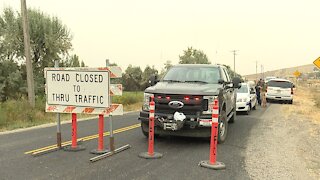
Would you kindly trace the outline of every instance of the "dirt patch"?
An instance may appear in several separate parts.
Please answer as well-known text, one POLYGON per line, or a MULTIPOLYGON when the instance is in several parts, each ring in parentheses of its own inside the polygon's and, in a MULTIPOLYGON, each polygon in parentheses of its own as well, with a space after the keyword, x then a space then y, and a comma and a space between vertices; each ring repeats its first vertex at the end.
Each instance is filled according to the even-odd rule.
POLYGON ((294 116, 300 116, 305 117, 301 119, 306 119, 311 121, 316 124, 320 125, 320 86, 318 87, 309 87, 305 84, 302 84, 296 88, 294 92, 294 100, 292 105, 284 105, 281 107, 282 113, 286 118, 293 115, 294 116))
POLYGON ((320 148, 314 145, 319 138, 312 138, 309 135, 309 129, 312 127, 310 123, 303 123, 296 117, 288 116, 288 118, 284 117, 281 112, 281 107, 284 104, 271 104, 260 119, 258 124, 251 130, 246 150, 245 168, 251 179, 306 179, 319 179, 320 175, 318 173, 318 163, 317 158, 319 154, 320 148))

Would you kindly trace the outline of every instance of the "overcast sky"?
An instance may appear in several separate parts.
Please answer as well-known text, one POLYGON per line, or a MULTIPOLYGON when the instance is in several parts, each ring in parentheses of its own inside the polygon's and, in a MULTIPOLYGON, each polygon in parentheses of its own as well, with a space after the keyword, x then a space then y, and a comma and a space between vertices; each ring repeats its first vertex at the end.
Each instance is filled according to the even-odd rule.
MULTIPOLYGON (((320 0, 314 0, 226 0, 222 1, 212 0, 115 0, 93 0, 89 1, 75 0, 27 0, 27 6, 38 9, 50 15, 57 16, 69 28, 73 38, 73 53, 77 54, 88 66, 93 67, 104 66, 107 58, 119 65, 124 69, 130 64, 143 68, 147 65, 154 65, 159 71, 167 60, 171 60, 173 64, 177 64, 184 50, 191 46, 204 52, 212 63, 219 63, 233 66, 233 55, 231 50, 238 50, 236 58, 236 71, 242 75, 256 73, 256 61, 258 61, 258 73, 263 63, 265 71, 300 65, 311 64, 320 54, 320 0)), ((0 11, 5 7, 12 7, 20 12, 20 0, 0 0, 0 11)))

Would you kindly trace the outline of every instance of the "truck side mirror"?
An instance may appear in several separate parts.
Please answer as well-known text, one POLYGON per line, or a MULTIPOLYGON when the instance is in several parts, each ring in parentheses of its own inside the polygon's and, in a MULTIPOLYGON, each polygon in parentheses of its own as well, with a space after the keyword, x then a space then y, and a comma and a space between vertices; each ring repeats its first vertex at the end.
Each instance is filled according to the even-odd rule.
POLYGON ((232 79, 233 87, 236 88, 240 88, 241 86, 240 82, 241 84, 241 79, 239 77, 235 77, 232 79))
POLYGON ((156 83, 160 81, 157 79, 157 75, 153 74, 155 75, 151 75, 148 82, 150 86, 152 86, 156 84, 156 83))

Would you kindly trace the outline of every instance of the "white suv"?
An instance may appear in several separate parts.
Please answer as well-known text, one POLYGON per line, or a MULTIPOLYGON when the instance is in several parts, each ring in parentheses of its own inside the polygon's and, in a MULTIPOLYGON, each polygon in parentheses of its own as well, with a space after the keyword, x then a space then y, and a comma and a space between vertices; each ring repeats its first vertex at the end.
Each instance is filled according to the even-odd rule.
POLYGON ((293 102, 293 87, 294 87, 293 83, 288 80, 284 79, 280 79, 278 78, 276 79, 271 79, 267 84, 267 90, 266 97, 267 101, 274 100, 286 102, 289 102, 291 105, 293 102))

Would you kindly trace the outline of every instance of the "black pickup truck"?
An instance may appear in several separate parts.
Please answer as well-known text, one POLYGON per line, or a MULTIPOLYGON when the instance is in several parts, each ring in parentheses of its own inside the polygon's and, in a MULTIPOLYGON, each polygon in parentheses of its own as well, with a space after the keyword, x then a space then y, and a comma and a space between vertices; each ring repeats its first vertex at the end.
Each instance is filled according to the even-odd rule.
POLYGON ((157 80, 153 75, 149 81, 151 86, 144 90, 144 102, 138 119, 141 121, 141 127, 144 135, 148 137, 149 111, 149 103, 152 95, 154 96, 155 106, 155 135, 169 135, 180 136, 207 137, 211 137, 211 126, 212 110, 211 106, 215 98, 218 98, 219 104, 219 131, 218 142, 223 143, 227 137, 228 127, 228 123, 234 122, 236 115, 236 93, 235 89, 240 87, 240 78, 237 77, 231 80, 226 67, 222 65, 194 64, 182 64, 171 67, 161 80, 157 80))

